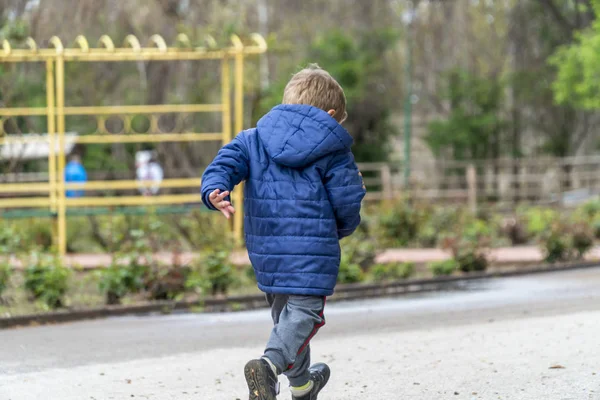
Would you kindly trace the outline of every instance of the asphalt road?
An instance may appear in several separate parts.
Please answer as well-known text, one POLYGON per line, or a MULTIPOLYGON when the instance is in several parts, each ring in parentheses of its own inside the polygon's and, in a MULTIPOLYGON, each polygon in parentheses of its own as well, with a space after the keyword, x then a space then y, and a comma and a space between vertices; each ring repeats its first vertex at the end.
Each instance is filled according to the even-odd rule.
MULTIPOLYGON (((586 270, 475 282, 453 291, 390 299, 332 304, 326 310, 327 324, 313 341, 313 360, 329 362, 333 378, 318 400, 389 399, 437 400, 442 399, 495 399, 568 400, 600 399, 600 268, 586 270)), ((187 314, 164 316, 127 317, 67 324, 0 331, 0 400, 57 399, 186 399, 231 400, 248 398, 241 370, 247 360, 260 355, 271 328, 268 310, 226 314, 187 314)), ((285 388, 280 398, 291 398, 285 388)))

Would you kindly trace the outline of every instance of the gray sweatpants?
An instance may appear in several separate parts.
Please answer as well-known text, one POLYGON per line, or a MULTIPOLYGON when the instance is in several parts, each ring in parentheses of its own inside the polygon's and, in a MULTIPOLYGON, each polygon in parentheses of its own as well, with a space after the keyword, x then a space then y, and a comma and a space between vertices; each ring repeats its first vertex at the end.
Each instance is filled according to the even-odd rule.
POLYGON ((267 294, 267 301, 271 307, 274 326, 264 354, 277 368, 279 373, 282 373, 288 377, 291 386, 301 386, 308 383, 310 376, 308 370, 310 366, 310 340, 325 323, 324 310, 326 298, 317 296, 275 295, 267 294))

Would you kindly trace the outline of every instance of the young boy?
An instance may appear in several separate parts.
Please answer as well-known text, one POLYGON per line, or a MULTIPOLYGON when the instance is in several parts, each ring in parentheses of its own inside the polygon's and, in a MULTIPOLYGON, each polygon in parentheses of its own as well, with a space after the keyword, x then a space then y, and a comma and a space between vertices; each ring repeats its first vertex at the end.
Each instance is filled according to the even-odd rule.
POLYGON ((279 392, 278 375, 285 374, 289 379, 293 400, 314 400, 330 378, 329 366, 321 363, 310 366, 310 340, 325 323, 324 312, 326 297, 333 294, 340 263, 339 240, 353 233, 359 224, 361 203, 365 193, 365 187, 350 150, 353 140, 341 124, 347 117, 344 90, 326 71, 312 65, 293 76, 284 91, 283 104, 275 107, 259 121, 256 128, 241 132, 233 141, 222 148, 202 176, 202 200, 209 209, 219 210, 228 218, 236 211, 229 200, 230 191, 239 183, 245 180, 245 239, 259 288, 266 293, 275 325, 262 358, 248 362, 244 370, 250 393, 249 400, 274 400, 279 392))

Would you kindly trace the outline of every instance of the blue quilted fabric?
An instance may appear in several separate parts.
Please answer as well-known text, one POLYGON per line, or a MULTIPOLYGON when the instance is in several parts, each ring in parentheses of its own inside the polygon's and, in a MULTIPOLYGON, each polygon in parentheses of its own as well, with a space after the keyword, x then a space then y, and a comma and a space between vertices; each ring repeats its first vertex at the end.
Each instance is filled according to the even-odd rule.
POLYGON ((278 105, 259 121, 256 128, 244 131, 220 150, 203 175, 201 192, 205 205, 214 210, 208 199, 209 194, 216 189, 231 191, 239 183, 245 180, 245 237, 250 258, 255 271, 259 288, 268 293, 327 296, 333 293, 339 269, 340 259, 339 240, 351 234, 359 226, 361 202, 365 194, 363 183, 350 149, 353 140, 346 130, 324 111, 308 105, 278 105))

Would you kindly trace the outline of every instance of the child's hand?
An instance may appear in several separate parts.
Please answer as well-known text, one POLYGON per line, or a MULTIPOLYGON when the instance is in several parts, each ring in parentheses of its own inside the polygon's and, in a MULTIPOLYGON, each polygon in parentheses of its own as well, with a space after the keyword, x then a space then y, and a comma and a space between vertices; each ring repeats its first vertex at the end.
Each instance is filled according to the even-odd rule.
POLYGON ((221 193, 220 189, 216 189, 209 195, 209 199, 212 205, 218 210, 222 212, 224 216, 228 219, 235 213, 235 209, 229 201, 223 200, 230 194, 228 190, 221 193))

